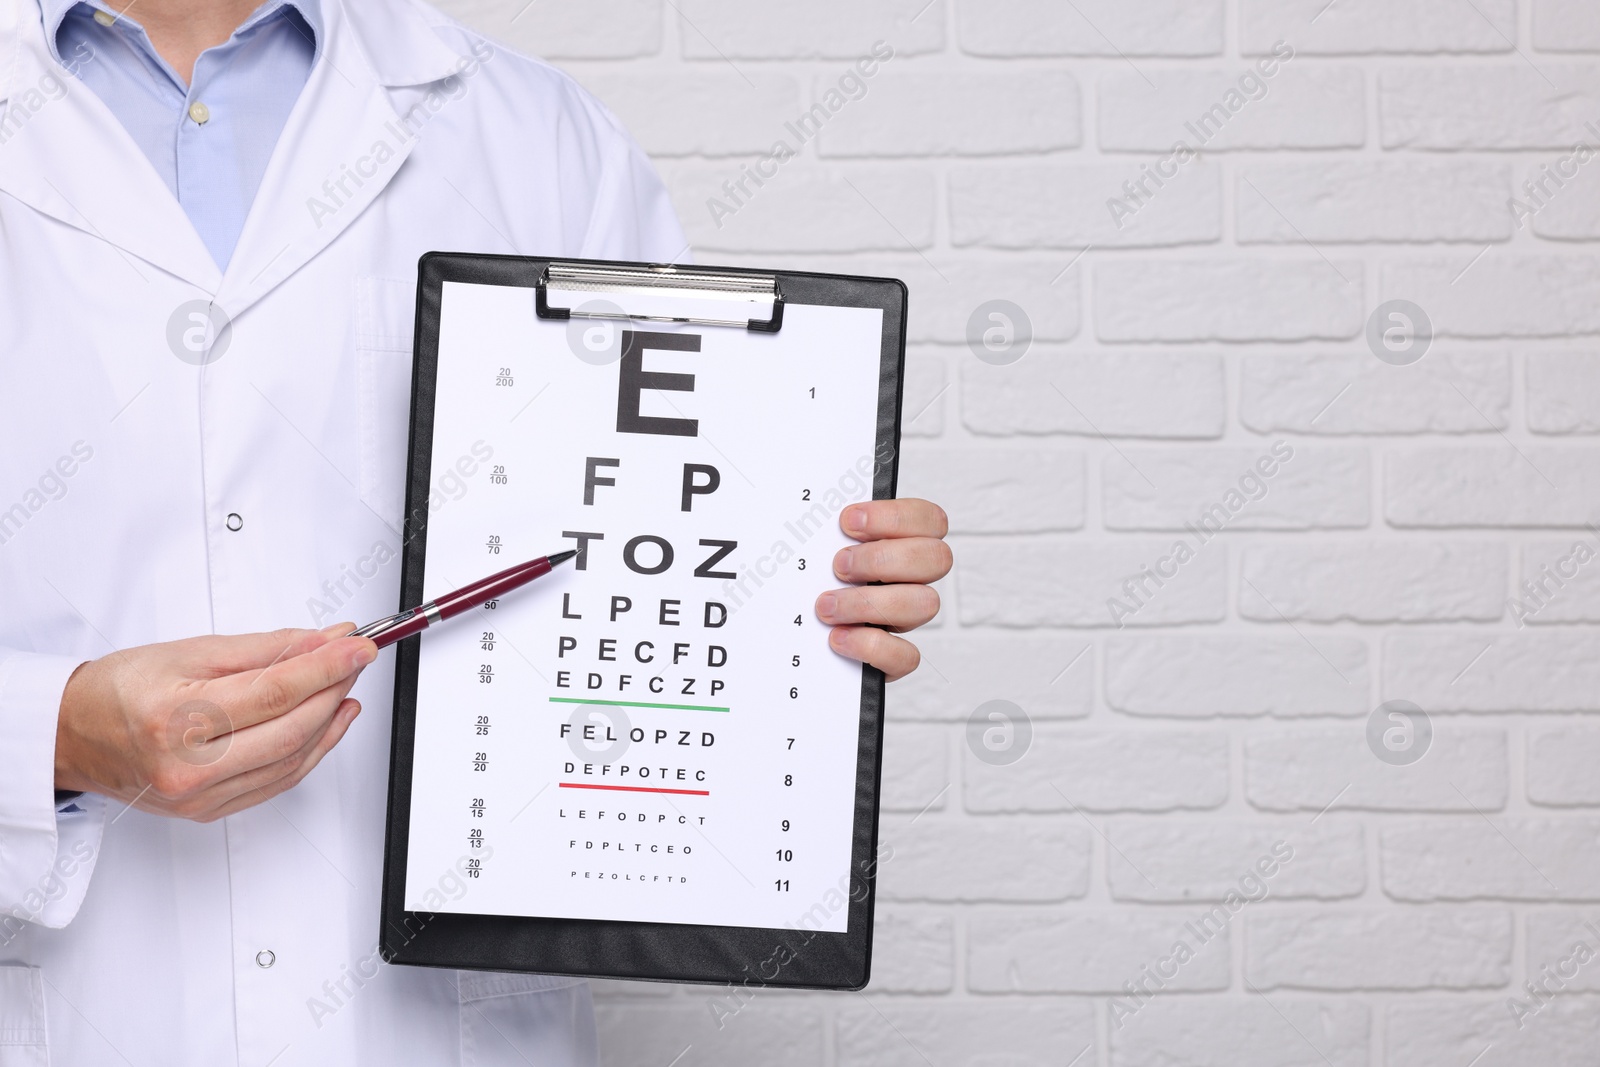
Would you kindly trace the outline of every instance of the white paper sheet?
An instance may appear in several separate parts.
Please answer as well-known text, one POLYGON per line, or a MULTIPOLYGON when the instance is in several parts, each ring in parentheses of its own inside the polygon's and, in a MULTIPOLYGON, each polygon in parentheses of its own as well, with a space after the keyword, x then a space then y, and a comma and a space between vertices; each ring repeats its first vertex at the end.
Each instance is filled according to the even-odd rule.
POLYGON ((424 591, 431 598, 516 562, 579 546, 572 533, 591 533, 582 571, 570 563, 489 608, 452 621, 422 636, 405 905, 411 910, 846 931, 862 671, 830 650, 813 601, 837 585, 830 561, 847 542, 837 521, 845 504, 871 497, 883 313, 874 309, 789 305, 780 333, 592 321, 567 324, 537 320, 530 289, 444 284, 424 591), (642 348, 635 372, 693 375, 638 392, 641 420, 697 420, 692 435, 618 431, 684 425, 630 421, 622 345, 624 331, 698 339, 699 352, 642 348), (465 853, 471 890, 454 902, 427 891, 465 853))

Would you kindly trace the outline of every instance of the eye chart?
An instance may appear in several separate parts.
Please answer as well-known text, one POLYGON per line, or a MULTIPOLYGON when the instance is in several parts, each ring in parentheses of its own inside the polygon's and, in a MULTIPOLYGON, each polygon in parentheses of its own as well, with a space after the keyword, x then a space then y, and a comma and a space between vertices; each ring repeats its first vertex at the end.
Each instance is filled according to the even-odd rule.
POLYGON ((396 946, 390 956, 474 966, 487 939, 526 946, 514 959, 493 951, 481 966, 712 979, 671 956, 717 955, 761 963, 776 932, 798 957, 774 983, 826 984, 815 939, 867 949, 882 676, 832 652, 813 608, 818 595, 841 584, 832 572, 844 506, 892 493, 904 292, 895 282, 768 274, 781 298, 747 291, 750 272, 607 276, 598 270, 566 292, 536 287, 544 262, 479 256, 426 258, 409 513, 425 531, 408 543, 406 594, 423 600, 520 561, 575 548, 579 557, 529 586, 401 646, 396 758, 385 916, 429 916, 434 929, 396 946), (574 961, 550 945, 578 946, 601 929, 601 942, 574 961), (441 872, 456 872, 460 893, 440 893, 441 872), (667 323, 623 315, 715 320, 667 323), (424 432, 428 494, 420 496, 424 432))

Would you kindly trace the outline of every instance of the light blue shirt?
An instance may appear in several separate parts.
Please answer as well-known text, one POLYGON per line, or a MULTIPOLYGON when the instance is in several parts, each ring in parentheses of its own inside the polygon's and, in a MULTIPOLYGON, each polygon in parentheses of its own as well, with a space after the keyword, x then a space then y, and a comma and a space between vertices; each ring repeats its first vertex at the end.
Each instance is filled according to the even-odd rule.
POLYGON ((279 137, 317 57, 323 33, 318 0, 268 0, 256 9, 225 43, 204 51, 196 61, 190 86, 155 50, 142 26, 129 16, 117 14, 100 1, 43 0, 46 35, 58 60, 104 101, 172 191, 219 267, 226 269, 279 137))

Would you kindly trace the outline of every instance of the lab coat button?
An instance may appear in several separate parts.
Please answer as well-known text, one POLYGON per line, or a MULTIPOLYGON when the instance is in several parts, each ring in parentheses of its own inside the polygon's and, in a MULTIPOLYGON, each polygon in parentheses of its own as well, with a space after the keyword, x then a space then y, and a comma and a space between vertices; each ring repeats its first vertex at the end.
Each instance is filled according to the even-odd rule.
POLYGON ((208 121, 210 116, 209 108, 202 102, 196 101, 190 105, 188 111, 189 117, 196 123, 202 125, 208 121))
POLYGON ((255 960, 259 968, 266 969, 271 968, 275 961, 275 953, 269 949, 258 951, 255 957, 255 960))
POLYGON ((227 529, 233 532, 237 532, 242 529, 243 522, 242 517, 237 513, 229 513, 226 518, 226 523, 227 529))
POLYGON ((93 13, 93 19, 99 24, 106 27, 113 26, 117 18, 109 12, 97 9, 93 13))

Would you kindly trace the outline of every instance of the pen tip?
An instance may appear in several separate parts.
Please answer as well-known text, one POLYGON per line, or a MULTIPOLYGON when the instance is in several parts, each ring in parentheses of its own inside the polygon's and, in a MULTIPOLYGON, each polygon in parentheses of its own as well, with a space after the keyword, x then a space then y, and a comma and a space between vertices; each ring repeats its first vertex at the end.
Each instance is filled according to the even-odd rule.
POLYGON ((553 568, 577 556, 577 550, 569 550, 553 554, 547 557, 549 564, 553 568))

